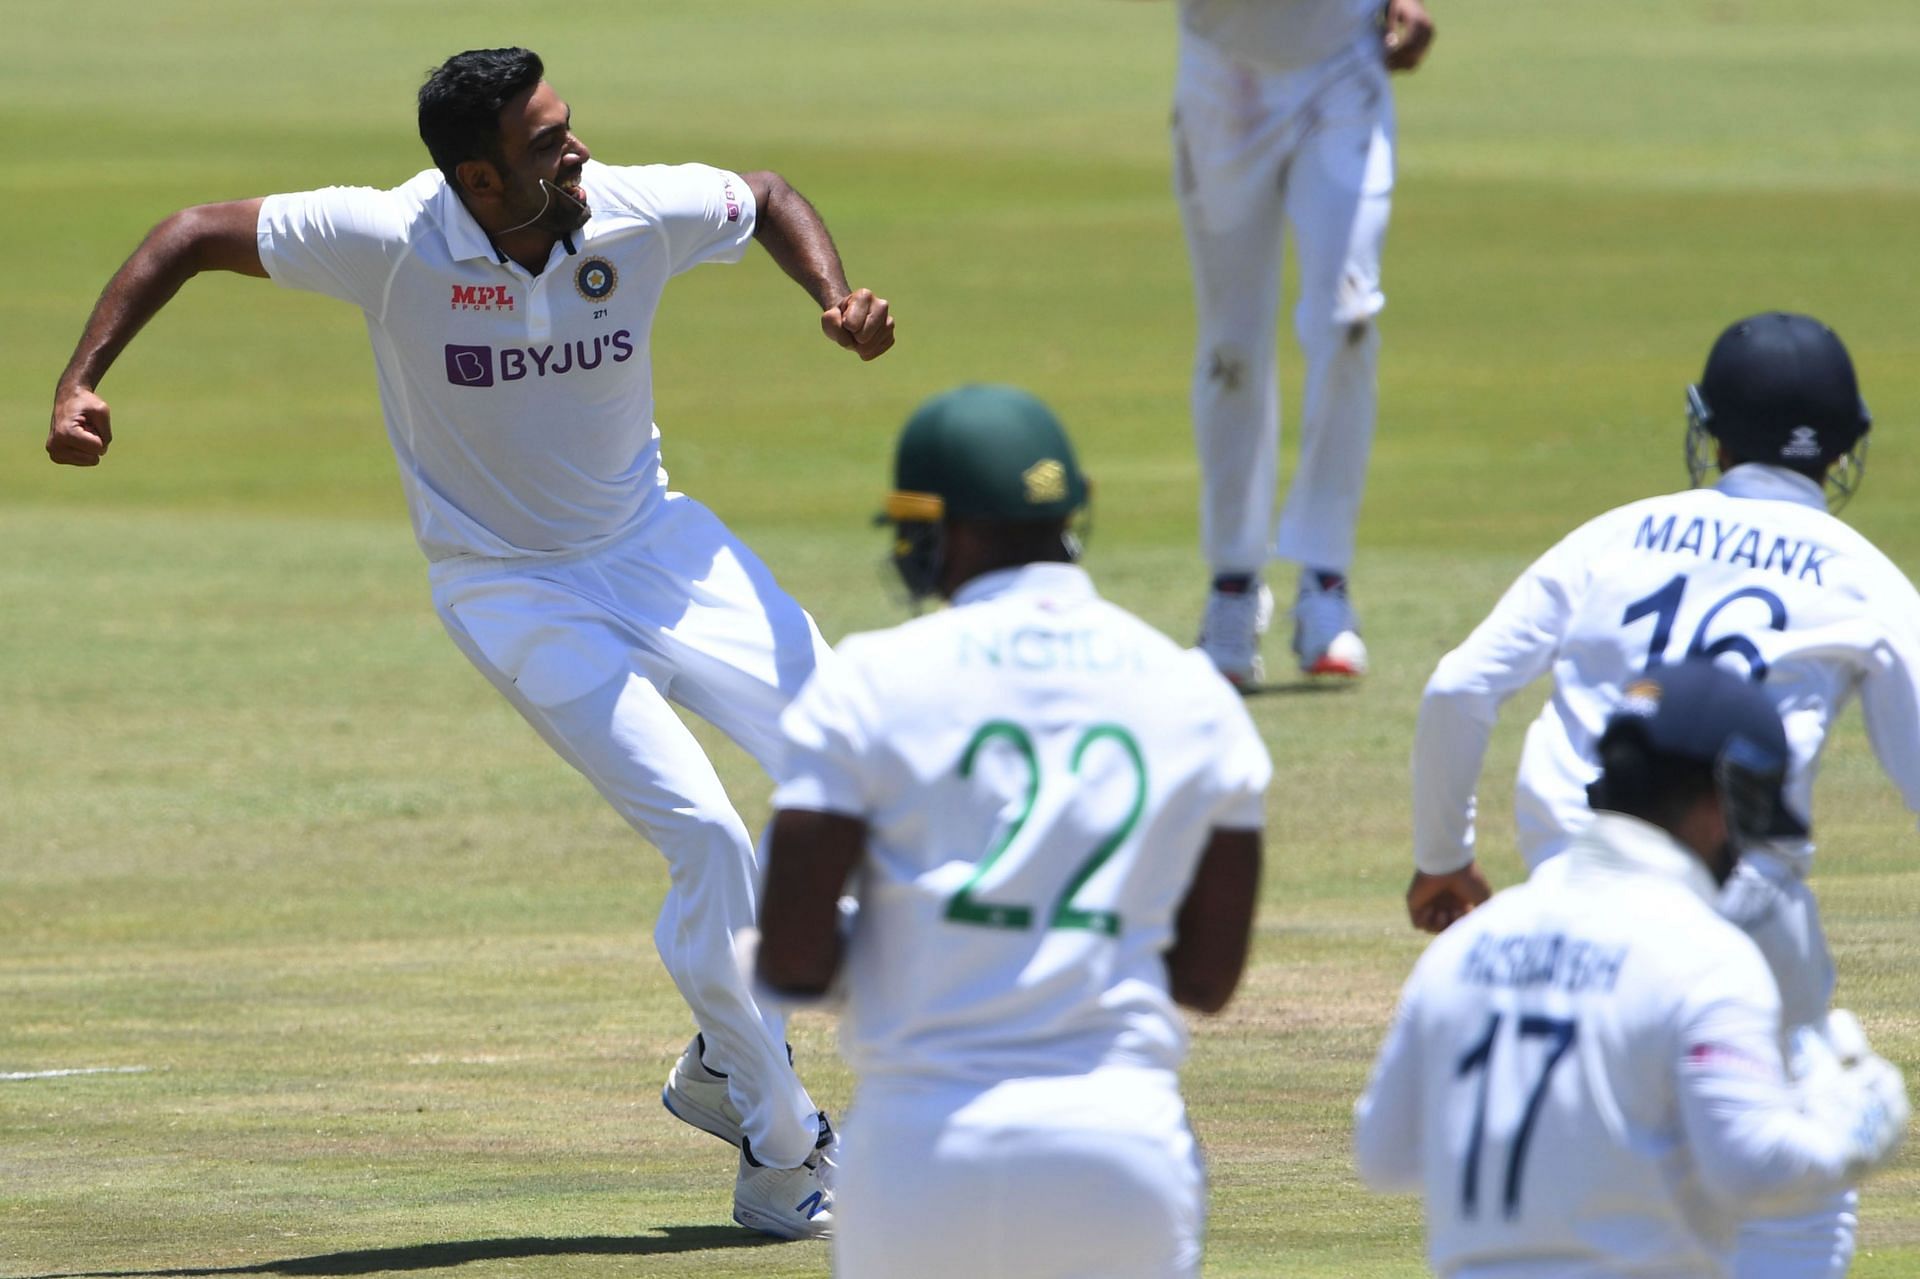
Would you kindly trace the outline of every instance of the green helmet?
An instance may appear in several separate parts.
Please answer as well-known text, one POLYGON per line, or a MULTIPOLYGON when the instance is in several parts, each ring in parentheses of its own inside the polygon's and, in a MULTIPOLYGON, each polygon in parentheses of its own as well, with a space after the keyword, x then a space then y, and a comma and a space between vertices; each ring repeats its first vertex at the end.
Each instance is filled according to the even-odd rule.
POLYGON ((939 569, 941 522, 949 516, 974 520, 1016 522, 1070 519, 1087 505, 1089 486, 1059 420, 1047 406, 1028 392, 1005 385, 970 384, 942 393, 923 403, 907 421, 895 450, 894 489, 887 499, 884 519, 897 527, 894 562, 916 599, 936 593, 939 569))
POLYGON ((1068 518, 1087 502, 1087 483, 1059 420, 1037 397, 1011 386, 971 384, 946 392, 923 403, 906 423, 895 451, 895 494, 889 499, 888 516, 896 520, 937 520, 947 515, 986 520, 1033 520, 1068 518))

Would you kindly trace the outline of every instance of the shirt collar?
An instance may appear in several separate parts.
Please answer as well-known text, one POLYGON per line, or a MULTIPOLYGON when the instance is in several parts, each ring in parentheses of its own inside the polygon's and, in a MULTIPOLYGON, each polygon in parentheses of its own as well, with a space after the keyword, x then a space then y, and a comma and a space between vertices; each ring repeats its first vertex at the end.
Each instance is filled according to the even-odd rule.
POLYGON ((1065 603, 1077 603, 1098 597, 1089 575, 1079 565, 1061 562, 1036 562, 1012 568, 997 570, 975 577, 960 587, 951 601, 957 607, 1015 594, 1043 595, 1065 603))
POLYGON ((488 236, 468 210, 452 185, 441 175, 439 190, 433 200, 434 216, 446 240, 451 258, 456 262, 481 258, 497 262, 498 255, 488 236))
POLYGON ((1797 471, 1769 464, 1749 462, 1737 465, 1725 472, 1714 487, 1718 491, 1732 497, 1790 501, 1825 511, 1827 507, 1824 490, 1820 483, 1797 471))
POLYGON ((1650 875, 1683 885, 1710 905, 1718 899, 1719 887, 1703 861, 1662 829, 1635 817, 1615 812, 1596 811, 1593 823, 1570 844, 1563 856, 1569 859, 1568 870, 1576 875, 1583 866, 1650 875))

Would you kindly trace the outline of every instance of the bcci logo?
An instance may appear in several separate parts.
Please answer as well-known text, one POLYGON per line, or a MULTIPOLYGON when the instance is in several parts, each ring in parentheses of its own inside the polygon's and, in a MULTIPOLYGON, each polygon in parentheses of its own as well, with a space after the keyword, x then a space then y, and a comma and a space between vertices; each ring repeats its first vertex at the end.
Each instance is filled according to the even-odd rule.
POLYGON ((595 257, 587 260, 577 269, 575 279, 576 287, 581 296, 591 301, 598 302, 607 298, 616 288, 618 279, 617 272, 613 265, 603 258, 595 257))
POLYGON ((1819 458, 1822 452, 1816 430, 1810 426, 1802 425, 1793 428, 1787 443, 1783 445, 1780 454, 1782 458, 1814 460, 1819 458))

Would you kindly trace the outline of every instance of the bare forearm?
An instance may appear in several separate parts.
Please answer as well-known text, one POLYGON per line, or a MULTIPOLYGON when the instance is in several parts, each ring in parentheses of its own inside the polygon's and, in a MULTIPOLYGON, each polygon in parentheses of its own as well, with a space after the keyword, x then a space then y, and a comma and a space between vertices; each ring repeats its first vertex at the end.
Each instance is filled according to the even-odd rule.
POLYGON ((764 171, 745 175, 758 203, 755 236, 784 273, 805 289, 822 309, 833 307, 851 292, 840 256, 826 225, 810 203, 777 173, 764 171))
POLYGON ((228 269, 263 275, 255 250, 251 264, 217 240, 223 223, 234 220, 228 206, 202 206, 178 212, 156 226, 108 283, 94 307, 78 345, 58 384, 61 390, 94 389, 129 342, 193 275, 207 269, 228 269))
POLYGON ((1240 981, 1250 946, 1261 859, 1261 834, 1252 830, 1215 829, 1175 920, 1175 938, 1165 955, 1170 994, 1177 1003, 1207 1014, 1222 1010, 1240 981))
POLYGON ((88 467, 98 465, 112 442, 111 410, 94 390, 126 345, 193 275, 205 270, 224 270, 261 277, 266 275, 254 233, 262 201, 256 199, 200 206, 176 213, 155 227, 111 279, 95 305, 78 344, 57 385, 45 451, 55 464, 88 467))
POLYGON ((776 813, 766 853, 766 877, 759 914, 761 941, 757 959, 757 978, 774 990, 801 996, 819 995, 828 989, 842 960, 838 899, 865 848, 865 823, 843 815, 801 810, 783 810, 776 813))

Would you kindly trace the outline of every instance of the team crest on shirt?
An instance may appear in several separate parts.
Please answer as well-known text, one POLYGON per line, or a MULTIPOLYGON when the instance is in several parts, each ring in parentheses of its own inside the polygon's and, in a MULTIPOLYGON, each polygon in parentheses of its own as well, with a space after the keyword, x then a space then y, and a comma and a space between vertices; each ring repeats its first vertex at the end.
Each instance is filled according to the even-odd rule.
POLYGON ((583 262, 576 271, 575 280, 576 288, 582 297, 595 302, 605 300, 617 288, 618 276, 615 267, 604 258, 592 257, 583 262))

